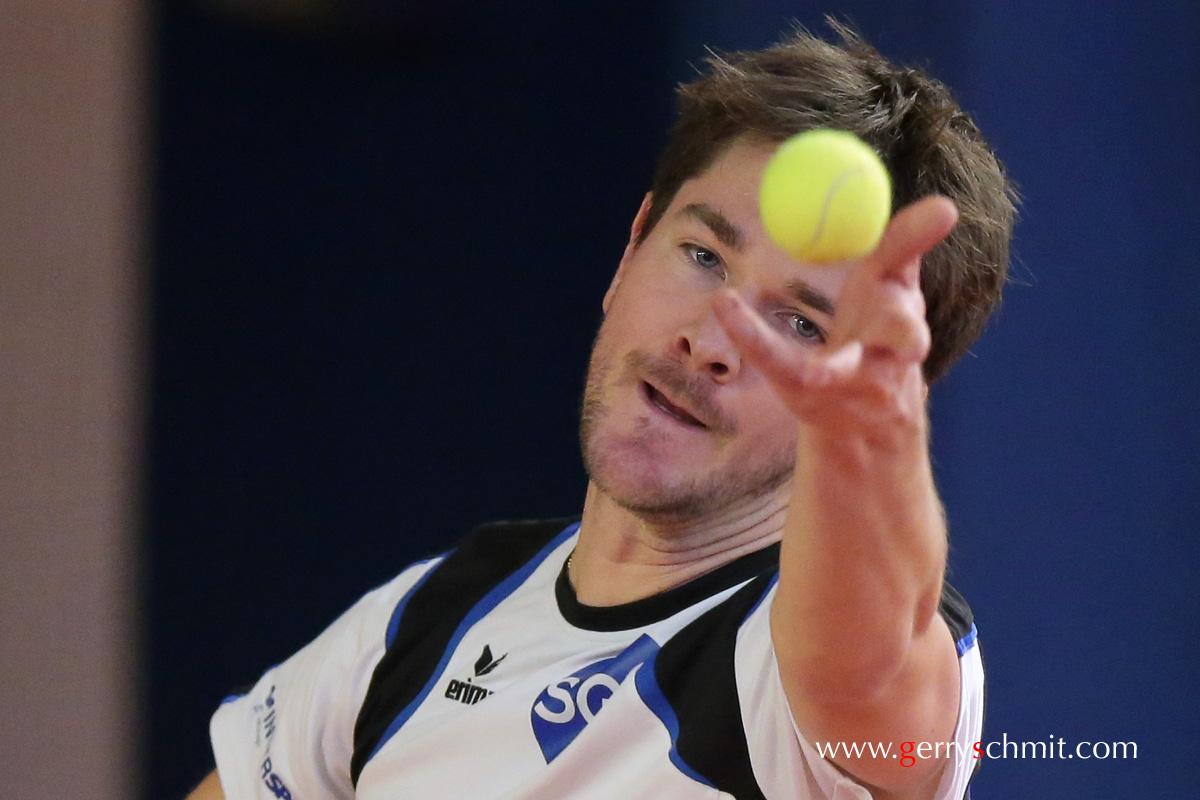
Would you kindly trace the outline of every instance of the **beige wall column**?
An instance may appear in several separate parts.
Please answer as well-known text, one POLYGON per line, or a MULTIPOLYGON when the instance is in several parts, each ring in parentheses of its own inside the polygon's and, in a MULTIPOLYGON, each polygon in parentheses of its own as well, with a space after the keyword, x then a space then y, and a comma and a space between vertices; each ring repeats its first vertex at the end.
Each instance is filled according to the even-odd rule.
POLYGON ((143 356, 143 228, 147 15, 137 0, 4 0, 0 14, 0 794, 7 800, 64 797, 122 800, 138 796, 136 688, 138 657, 135 597, 143 356))

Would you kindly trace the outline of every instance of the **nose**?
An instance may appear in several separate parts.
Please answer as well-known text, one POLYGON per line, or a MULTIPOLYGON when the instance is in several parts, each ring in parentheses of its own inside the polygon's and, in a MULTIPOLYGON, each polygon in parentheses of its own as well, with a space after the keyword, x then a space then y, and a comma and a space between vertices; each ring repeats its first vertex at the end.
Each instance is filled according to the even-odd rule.
POLYGON ((740 369, 741 355, 716 318, 710 308, 702 317, 679 332, 675 346, 684 361, 695 373, 708 376, 718 383, 728 383, 736 377, 740 369))

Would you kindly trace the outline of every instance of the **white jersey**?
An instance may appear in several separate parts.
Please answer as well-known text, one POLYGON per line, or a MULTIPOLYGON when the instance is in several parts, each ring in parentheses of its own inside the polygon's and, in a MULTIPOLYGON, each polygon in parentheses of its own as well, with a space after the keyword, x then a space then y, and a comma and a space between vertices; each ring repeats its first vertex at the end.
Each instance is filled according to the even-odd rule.
MULTIPOLYGON (((758 551, 665 593, 621 606, 600 608, 580 605, 566 576, 565 562, 575 545, 578 523, 550 522, 485 525, 446 556, 411 566, 390 583, 368 594, 308 646, 264 675, 248 694, 225 701, 212 718, 211 734, 222 785, 228 800, 427 800, 436 798, 483 800, 634 800, 871 798, 869 792, 822 758, 795 725, 786 702, 771 644, 769 617, 778 571, 778 545, 758 551)), ((960 645, 961 696, 955 735, 959 750, 938 787, 938 800, 961 800, 973 771, 972 744, 980 739, 983 710, 983 671, 968 608, 949 587, 940 609, 960 645)))

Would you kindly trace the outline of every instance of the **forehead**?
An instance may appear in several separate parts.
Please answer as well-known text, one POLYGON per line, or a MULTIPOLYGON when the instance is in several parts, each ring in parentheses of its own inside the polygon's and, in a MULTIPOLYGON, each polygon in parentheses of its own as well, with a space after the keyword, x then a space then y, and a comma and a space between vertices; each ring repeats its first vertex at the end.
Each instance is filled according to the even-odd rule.
POLYGON ((729 217, 746 215, 758 222, 758 191, 764 169, 778 146, 741 139, 730 144, 705 171, 683 183, 675 196, 667 213, 676 213, 690 202, 708 202, 720 200, 722 212, 729 217))
POLYGON ((773 282, 808 285, 835 301, 848 272, 848 266, 829 266, 798 262, 776 246, 767 236, 759 215, 758 198, 762 174, 779 145, 741 140, 734 142, 705 172, 683 183, 664 215, 664 221, 690 231, 704 228, 696 217, 685 212, 689 205, 702 204, 716 210, 735 227, 742 245, 736 256, 736 271, 769 275, 773 282))

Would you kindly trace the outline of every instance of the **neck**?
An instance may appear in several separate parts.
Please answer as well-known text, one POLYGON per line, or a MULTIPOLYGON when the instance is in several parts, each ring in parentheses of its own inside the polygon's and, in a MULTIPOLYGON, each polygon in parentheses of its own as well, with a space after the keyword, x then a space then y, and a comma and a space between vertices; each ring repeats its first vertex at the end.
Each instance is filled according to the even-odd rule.
POLYGON ((570 563, 570 577, 580 603, 595 606, 618 605, 657 594, 691 580, 779 540, 786 510, 787 488, 711 515, 695 518, 652 518, 637 514, 619 505, 593 483, 589 482, 577 546, 570 563))

